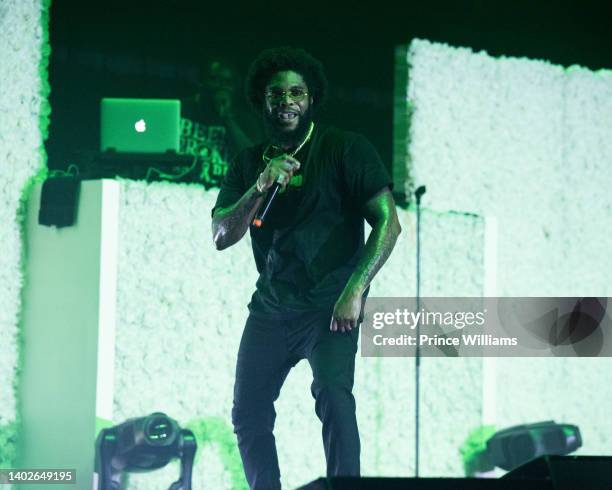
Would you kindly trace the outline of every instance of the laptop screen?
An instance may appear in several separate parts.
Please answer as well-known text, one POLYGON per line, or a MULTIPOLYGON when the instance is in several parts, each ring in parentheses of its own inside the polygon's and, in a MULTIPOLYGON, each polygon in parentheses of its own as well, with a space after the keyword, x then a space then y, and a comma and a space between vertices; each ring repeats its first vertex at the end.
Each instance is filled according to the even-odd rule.
POLYGON ((180 101, 167 99, 132 99, 104 98, 101 102, 101 123, 100 148, 101 152, 112 151, 124 153, 165 153, 169 151, 179 152, 180 122, 180 101))

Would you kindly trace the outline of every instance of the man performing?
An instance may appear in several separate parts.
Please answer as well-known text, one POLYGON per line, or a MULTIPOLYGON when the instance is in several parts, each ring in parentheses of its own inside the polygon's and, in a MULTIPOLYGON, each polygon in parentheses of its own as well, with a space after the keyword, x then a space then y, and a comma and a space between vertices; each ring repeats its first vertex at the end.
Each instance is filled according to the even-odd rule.
POLYGON ((280 488, 280 476, 273 430, 276 414, 273 406, 289 370, 301 359, 308 359, 313 375, 311 390, 321 424, 328 476, 358 476, 360 471, 360 444, 352 392, 359 326, 370 282, 389 256, 401 230, 390 190, 392 182, 376 151, 363 136, 314 123, 315 111, 321 107, 327 93, 327 81, 320 63, 302 49, 281 48, 263 51, 252 64, 247 77, 247 98, 261 116, 270 141, 243 151, 230 166, 213 211, 213 238, 217 249, 222 250, 239 241, 250 228, 254 258, 259 274, 238 352, 232 417, 246 476, 251 489, 275 490, 280 488), (275 182, 282 185, 260 227, 250 225, 275 182), (364 217, 373 228, 364 246, 364 217))

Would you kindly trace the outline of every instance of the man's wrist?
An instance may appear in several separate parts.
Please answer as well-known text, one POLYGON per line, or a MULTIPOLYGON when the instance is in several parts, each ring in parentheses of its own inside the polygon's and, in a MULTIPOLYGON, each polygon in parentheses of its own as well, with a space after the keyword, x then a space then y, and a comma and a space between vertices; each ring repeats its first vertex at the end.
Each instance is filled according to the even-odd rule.
POLYGON ((257 197, 261 197, 265 195, 265 191, 261 190, 259 186, 259 177, 252 188, 253 190, 253 194, 257 197))
POLYGON ((261 195, 265 194, 266 191, 263 188, 263 184, 260 184, 262 174, 260 173, 255 183, 255 188, 259 195, 261 195))
POLYGON ((359 284, 352 283, 349 281, 343 292, 344 295, 349 295, 353 297, 359 297, 363 296, 364 293, 366 288, 362 286, 361 288, 359 284))

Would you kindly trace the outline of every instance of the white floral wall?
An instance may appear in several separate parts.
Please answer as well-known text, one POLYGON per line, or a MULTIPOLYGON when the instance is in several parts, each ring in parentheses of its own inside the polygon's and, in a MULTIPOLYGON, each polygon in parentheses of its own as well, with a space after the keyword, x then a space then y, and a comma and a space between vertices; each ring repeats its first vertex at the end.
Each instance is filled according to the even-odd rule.
POLYGON ((404 63, 409 73, 408 102, 413 110, 410 126, 410 146, 408 151, 413 179, 429 188, 425 200, 428 207, 440 211, 470 212, 499 219, 499 261, 497 285, 499 295, 609 295, 612 261, 606 251, 612 249, 612 234, 601 232, 611 221, 612 195, 609 191, 612 173, 612 69, 595 72, 579 67, 566 68, 543 61, 512 58, 494 58, 483 52, 475 53, 468 49, 416 40, 411 45, 404 63))
POLYGON ((29 181, 45 163, 43 140, 47 133, 49 109, 48 100, 49 89, 47 71, 49 44, 47 36, 49 1, 35 0, 5 0, 0 3, 0 78, 2 88, 0 92, 0 336, 2 343, 0 359, 0 467, 10 467, 15 457, 17 429, 19 418, 16 407, 15 388, 19 367, 18 331, 20 304, 20 293, 23 282, 20 209, 29 181))
MULTIPOLYGON (((469 212, 497 222, 495 261, 485 273, 493 278, 490 296, 610 296, 612 292, 612 234, 608 231, 612 226, 612 70, 593 72, 577 66, 566 68, 543 61, 489 56, 485 53, 416 39, 406 50, 399 69, 406 73, 405 99, 397 99, 397 145, 408 142, 403 157, 414 185, 426 184, 425 206, 440 213, 469 212)), ((490 381, 483 391, 486 422, 502 427, 550 419, 577 424, 581 429, 585 444, 578 454, 612 454, 612 423, 607 415, 612 409, 612 396, 607 388, 612 359, 504 359, 489 361, 490 381)))

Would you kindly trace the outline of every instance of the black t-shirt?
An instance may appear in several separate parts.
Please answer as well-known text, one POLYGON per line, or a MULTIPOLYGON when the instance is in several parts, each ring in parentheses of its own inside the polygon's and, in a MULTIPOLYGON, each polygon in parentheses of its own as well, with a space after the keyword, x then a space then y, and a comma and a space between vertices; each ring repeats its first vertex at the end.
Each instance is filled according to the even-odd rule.
MULTIPOLYGON (((310 140, 295 157, 302 165, 285 192, 277 195, 261 228, 250 227, 253 251, 259 276, 250 306, 251 310, 263 313, 287 313, 315 310, 333 307, 363 253, 364 245, 364 228, 363 207, 367 201, 386 186, 392 188, 392 181, 374 147, 361 135, 329 127, 321 128, 317 125, 310 140)), ((231 165, 222 185, 215 207, 227 207, 238 201, 255 182, 259 173, 266 167, 261 157, 266 145, 259 145, 241 152, 231 165)))

